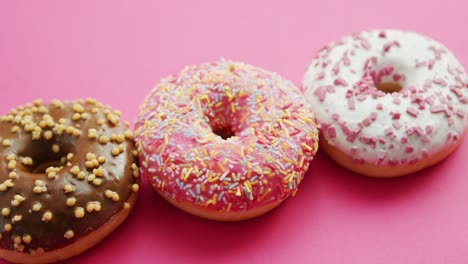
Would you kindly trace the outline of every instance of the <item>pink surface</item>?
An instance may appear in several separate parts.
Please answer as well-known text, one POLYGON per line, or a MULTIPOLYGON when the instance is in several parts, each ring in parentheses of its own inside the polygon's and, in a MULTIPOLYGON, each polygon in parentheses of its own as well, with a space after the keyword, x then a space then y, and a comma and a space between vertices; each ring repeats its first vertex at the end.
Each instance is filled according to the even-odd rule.
MULTIPOLYGON (((179 70, 185 65, 209 61, 222 57, 239 60, 277 72, 299 85, 305 68, 317 50, 324 44, 350 32, 373 28, 395 28, 419 31, 441 41, 456 53, 462 64, 468 67, 468 35, 465 30, 468 1, 377 1, 373 0, 345 1, 282 1, 248 1, 199 1, 195 4, 187 1, 86 1, 3 1, 0 5, 0 113, 4 113, 14 106, 28 102, 38 97, 68 99, 93 96, 123 111, 125 120, 134 120, 139 103, 160 78, 179 70)), ((115 263, 144 262, 169 263, 468 263, 468 162, 468 143, 466 139, 457 152, 437 166, 406 178, 387 180, 377 180, 358 176, 339 167, 321 154, 312 162, 310 172, 301 185, 298 194, 276 210, 258 219, 237 223, 217 223, 190 216, 165 203, 145 184, 134 212, 125 224, 98 246, 74 259, 70 263, 108 261, 115 263)))

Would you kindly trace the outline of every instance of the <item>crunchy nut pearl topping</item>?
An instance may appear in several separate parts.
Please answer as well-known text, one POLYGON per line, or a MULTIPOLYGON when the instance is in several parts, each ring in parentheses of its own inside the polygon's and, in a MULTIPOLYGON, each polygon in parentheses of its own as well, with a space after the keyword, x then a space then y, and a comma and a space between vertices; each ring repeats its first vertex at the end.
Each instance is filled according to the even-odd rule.
POLYGON ((32 211, 37 212, 41 210, 42 208, 42 207, 41 203, 35 203, 32 208, 32 211))
POLYGON ((11 212, 11 209, 9 208, 3 208, 1 212, 3 217, 9 216, 11 212))
POLYGON ((113 148, 111 152, 113 156, 117 156, 121 153, 119 148, 118 147, 114 147, 116 148, 113 148))
POLYGON ((80 168, 78 166, 74 166, 70 169, 70 173, 72 173, 74 175, 78 175, 79 171, 80 173, 80 168))
POLYGON ((83 208, 82 207, 78 207, 76 208, 74 213, 76 218, 83 218, 85 216, 85 212, 83 208))
POLYGON ((30 244, 32 240, 32 237, 29 235, 25 235, 22 237, 22 241, 27 244, 30 244))
POLYGON ((70 239, 74 237, 74 232, 72 230, 68 230, 64 235, 64 236, 66 239, 70 239))
POLYGON ((7 147, 11 145, 11 144, 10 140, 6 139, 5 138, 2 142, 2 145, 5 147, 7 147))
POLYGON ((98 140, 99 142, 99 143, 103 144, 107 144, 109 142, 109 138, 107 136, 101 135, 98 140))
POLYGON ((66 193, 74 192, 72 191, 74 190, 72 185, 68 184, 67 183, 64 187, 65 194, 66 193))
POLYGON ((85 179, 86 175, 87 174, 83 171, 79 171, 81 172, 78 172, 77 177, 77 179, 81 180, 85 179))
POLYGON ((44 213, 42 219, 42 221, 46 222, 50 222, 52 220, 53 216, 53 214, 49 211, 48 211, 44 213))
POLYGON ((20 195, 15 195, 12 201, 11 202, 12 205, 15 206, 15 207, 20 205, 25 199, 26 198, 20 195))
POLYGON ((21 221, 22 219, 22 215, 15 215, 11 220, 12 223, 16 223, 21 221))
POLYGON ((4 230, 7 232, 13 231, 12 230, 12 225, 8 223, 9 224, 5 224, 4 226, 4 230))
POLYGON ((53 144, 52 146, 52 150, 54 153, 58 153, 60 150, 60 146, 56 144, 53 144))
POLYGON ((67 205, 67 206, 71 207, 75 205, 76 203, 76 198, 72 197, 70 198, 68 198, 66 203, 67 205))
POLYGON ((14 179, 17 178, 17 172, 15 171, 13 171, 9 173, 9 177, 10 179, 14 179))

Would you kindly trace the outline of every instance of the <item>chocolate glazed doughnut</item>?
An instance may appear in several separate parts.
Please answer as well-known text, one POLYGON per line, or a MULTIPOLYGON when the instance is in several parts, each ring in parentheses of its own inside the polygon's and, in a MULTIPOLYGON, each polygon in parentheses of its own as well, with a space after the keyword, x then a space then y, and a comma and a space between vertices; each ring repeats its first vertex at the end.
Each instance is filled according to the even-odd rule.
POLYGON ((133 135, 126 124, 120 122, 120 113, 91 99, 63 102, 56 100, 46 106, 41 100, 14 109, 0 119, 0 257, 10 261, 35 263, 52 262, 65 259, 78 254, 95 245, 109 234, 125 220, 134 204, 139 187, 139 173, 136 160, 137 154, 132 140, 133 135))

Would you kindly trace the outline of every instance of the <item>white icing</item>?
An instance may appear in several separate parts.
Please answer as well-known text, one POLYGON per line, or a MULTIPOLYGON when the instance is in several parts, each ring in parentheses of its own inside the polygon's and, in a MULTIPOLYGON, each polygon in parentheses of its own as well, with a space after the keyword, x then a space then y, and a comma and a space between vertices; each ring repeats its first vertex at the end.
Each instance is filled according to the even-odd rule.
MULTIPOLYGON (((418 160, 427 155, 438 152, 458 141, 468 126, 468 78, 463 68, 452 53, 440 43, 415 33, 392 30, 377 30, 350 35, 339 41, 332 43, 320 51, 307 70, 303 82, 303 86, 305 94, 315 112, 323 136, 330 144, 359 161, 384 165, 394 165, 418 160), (393 73, 404 74, 406 79, 397 81, 403 88, 401 92, 384 94, 376 89, 374 83, 368 92, 382 96, 375 98, 369 95, 362 102, 357 99, 362 93, 355 85, 370 71, 364 69, 365 62, 372 57, 377 61, 369 68, 377 71, 388 66, 394 66, 393 73), (373 112, 377 113, 375 121, 361 130, 354 141, 346 139, 347 135, 338 122, 332 119, 332 114, 339 114, 339 121, 344 121, 348 127, 355 128, 373 112), (443 107, 447 112, 432 113, 429 103, 422 104, 423 109, 416 103, 412 102, 416 96, 433 102, 434 108, 443 107), (397 112, 401 114, 400 118, 401 128, 397 129, 391 125, 394 121, 390 112, 397 112), (385 143, 377 141, 375 147, 360 141, 360 137, 368 137, 374 139, 384 139, 385 143), (413 134, 408 136, 406 130, 413 127, 423 129, 423 135, 413 134), (351 98, 355 103, 355 109, 350 109, 346 95, 348 90, 353 90, 351 98), (332 86, 326 94, 321 102, 320 91, 331 85, 332 86), (407 108, 418 111, 417 118, 407 113, 407 108), (393 44, 384 54, 385 46, 395 41, 399 44, 393 44), (340 66, 338 74, 332 70, 336 64, 340 66), (340 85, 337 79, 344 80, 348 85, 340 85), (426 126, 433 127, 432 133, 427 133, 426 126), (386 135, 388 128, 392 129, 393 136, 386 135), (409 141, 403 145, 401 140, 405 136, 409 141), (377 110, 377 104, 382 104, 384 110, 377 110), (336 133, 335 137, 327 131, 334 129, 336 133), (446 85, 434 82, 442 79, 446 85), (345 52, 350 61, 343 59, 345 52), (411 87, 415 87, 415 93, 411 93, 411 87), (423 89, 429 81, 431 86, 423 89), (399 105, 395 103, 395 98, 400 101, 399 105), (413 147, 412 153, 408 147, 413 147)), ((382 78, 383 82, 393 81, 391 76, 382 78)))

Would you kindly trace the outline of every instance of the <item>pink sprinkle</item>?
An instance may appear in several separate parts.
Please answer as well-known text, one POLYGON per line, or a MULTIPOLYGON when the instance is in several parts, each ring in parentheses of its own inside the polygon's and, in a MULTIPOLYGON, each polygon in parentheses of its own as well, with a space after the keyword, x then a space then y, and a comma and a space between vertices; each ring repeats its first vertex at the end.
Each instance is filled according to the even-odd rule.
POLYGON ((409 137, 410 136, 415 133, 415 129, 413 127, 409 127, 411 128, 406 129, 406 133, 409 137))
POLYGON ((353 90, 347 90, 345 96, 347 98, 349 98, 353 96, 354 95, 353 90))
POLYGON ((438 113, 446 111, 446 109, 444 105, 433 105, 430 107, 430 111, 433 113, 438 113))
POLYGON ((409 95, 409 94, 408 90, 403 90, 399 93, 403 95, 402 96, 403 98, 407 98, 409 95))
POLYGON ((358 148, 356 147, 352 147, 350 151, 352 155, 356 155, 358 152, 358 148))
POLYGON ((378 36, 380 38, 386 38, 386 33, 383 31, 381 31, 378 36))
POLYGON ((432 70, 433 67, 435 63, 435 60, 429 60, 428 65, 428 69, 431 70, 432 70))
POLYGON ((425 103, 426 102, 422 101, 418 104, 418 109, 420 110, 424 110, 425 108, 425 103))
POLYGON ((335 91, 335 90, 334 86, 330 85, 329 85, 325 87, 327 92, 330 93, 334 93, 335 91))
POLYGON ((396 129, 402 128, 401 127, 401 123, 397 120, 395 120, 392 124, 392 126, 396 129))
POLYGON ((415 132, 418 136, 422 136, 424 133, 423 128, 419 126, 415 127, 415 132))
POLYGON ((414 103, 419 104, 423 102, 424 102, 423 99, 422 95, 418 94, 414 95, 411 95, 411 102, 414 103))
POLYGON ((348 51, 346 51, 343 56, 342 60, 343 60, 345 66, 349 66, 350 64, 350 58, 349 60, 347 53, 348 55, 348 51))
POLYGON ((427 135, 430 135, 432 133, 433 129, 433 127, 429 125, 428 124, 425 128, 425 131, 427 135))
POLYGON ((393 149, 394 148, 394 144, 392 142, 389 146, 389 149, 393 149))
POLYGON ((369 50, 371 46, 370 46, 369 42, 365 39, 361 39, 361 45, 364 49, 369 50))
POLYGON ((421 141, 425 143, 431 142, 430 141, 430 137, 428 135, 424 135, 421 137, 421 141))
POLYGON ((336 131, 334 127, 329 127, 327 131, 328 132, 328 136, 331 138, 335 138, 336 136, 336 131))
POLYGON ((383 138, 381 136, 378 140, 380 144, 385 144, 386 142, 387 141, 383 138))
POLYGON ((400 105, 401 101, 402 100, 398 98, 394 98, 392 102, 397 105, 400 105))
POLYGON ((407 146, 405 149, 405 153, 412 153, 414 150, 415 149, 411 146, 407 146))
POLYGON ((339 124, 343 132, 346 136, 346 138, 349 142, 353 143, 356 138, 360 132, 361 130, 361 128, 352 129, 348 128, 344 122, 339 124))
POLYGON ((360 94, 357 96, 357 100, 361 102, 365 100, 367 96, 365 95, 367 94, 360 94))
POLYGON ((359 142, 360 141, 365 144, 372 146, 374 149, 376 145, 376 138, 364 136, 365 135, 361 135, 359 138, 359 142))
POLYGON ((385 153, 379 153, 377 154, 378 162, 377 164, 381 164, 385 158, 386 154, 385 156, 385 153))
POLYGON ((314 92, 313 94, 317 97, 320 102, 323 102, 324 101, 326 96, 326 91, 322 88, 324 87, 318 87, 314 92))
POLYGON ((364 71, 368 71, 372 68, 377 64, 377 59, 376 57, 372 57, 368 59, 367 59, 364 64, 364 71))
POLYGON ((434 102, 433 98, 429 97, 428 97, 425 99, 426 103, 427 103, 432 106, 434 103, 434 102))
POLYGON ((460 87, 453 86, 450 88, 450 92, 451 90, 458 98, 462 97, 462 92, 460 87))
POLYGON ((332 120, 334 121, 338 121, 339 119, 339 114, 335 113, 333 113, 332 116, 332 120))
POLYGON ((346 140, 352 143, 354 142, 357 136, 358 135, 352 132, 351 132, 346 136, 346 140))
POLYGON ((376 109, 379 110, 383 110, 383 105, 380 103, 379 102, 376 106, 376 109))
POLYGON ((334 80, 334 85, 347 86, 348 84, 345 80, 341 78, 338 78, 334 80))
POLYGON ((317 80, 322 80, 325 76, 325 72, 322 71, 318 73, 316 79, 317 80))
POLYGON ((454 71, 453 71, 451 66, 449 65, 448 64, 447 69, 450 75, 454 75, 455 74, 454 71))
POLYGON ((465 112, 463 110, 459 109, 456 111, 456 115, 461 118, 463 119, 465 116, 465 112))
POLYGON ((401 140, 401 144, 407 144, 408 140, 408 138, 406 137, 402 137, 401 140))
POLYGON ((365 118, 362 122, 363 125, 367 127, 368 126, 372 123, 372 122, 371 118, 367 117, 369 118, 365 118))
POLYGON ((429 156, 429 151, 425 148, 424 147, 421 151, 421 153, 424 154, 422 155, 426 157, 429 156))
POLYGON ((391 112, 390 114, 392 115, 392 119, 396 120, 394 119, 400 119, 401 114, 399 113, 395 113, 391 112))
POLYGON ((433 51, 436 59, 439 60, 441 59, 442 53, 444 53, 444 50, 442 49, 437 49, 436 47, 432 46, 431 45, 428 49, 433 51))
POLYGON ((393 134, 393 129, 392 128, 388 128, 384 130, 385 135, 388 136, 393 134))
POLYGON ((443 87, 444 87, 448 84, 442 79, 438 78, 436 79, 434 79, 433 82, 434 84, 439 85, 443 87))
POLYGON ((449 117, 451 118, 448 118, 448 125, 451 126, 455 123, 454 122, 453 118, 449 117))
POLYGON ((392 46, 399 47, 400 47, 400 44, 396 41, 392 41, 394 42, 391 42, 384 44, 383 49, 383 54, 384 54, 388 52, 389 52, 389 51, 392 46))
POLYGON ((340 67, 339 62, 337 62, 332 69, 333 73, 336 75, 338 75, 340 70, 340 67))
POLYGON ((408 107, 406 111, 407 113, 414 117, 417 117, 419 112, 415 109, 411 107, 408 107))
POLYGON ((420 62, 416 61, 416 63, 415 67, 418 68, 425 66, 427 63, 428 62, 422 61, 420 62))
POLYGON ((395 82, 398 82, 403 79, 403 76, 399 74, 394 74, 392 77, 395 82))
POLYGON ((347 101, 348 105, 348 109, 351 110, 355 110, 355 102, 353 98, 348 98, 347 101))

